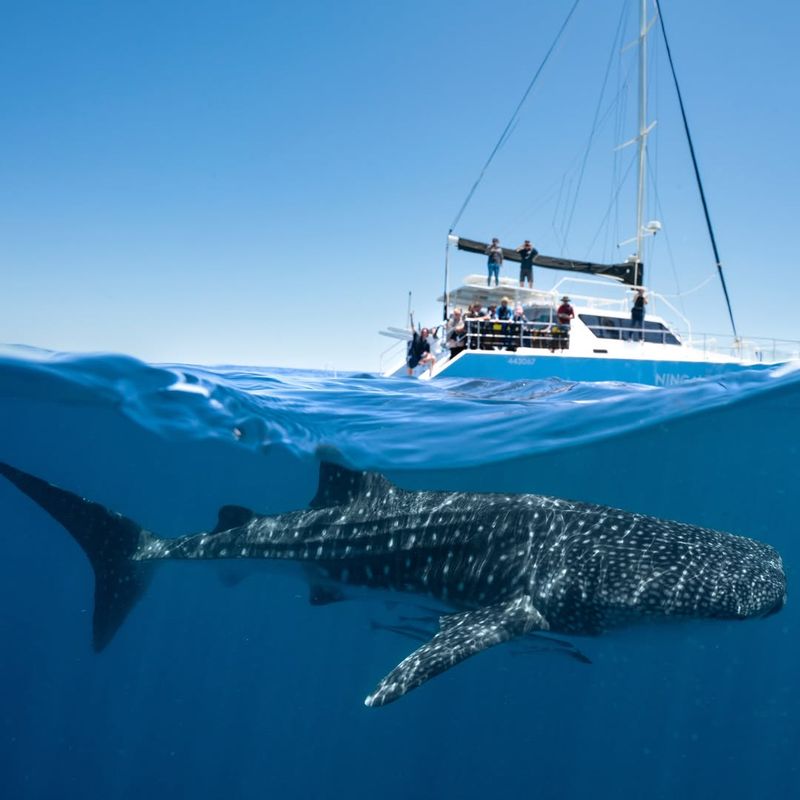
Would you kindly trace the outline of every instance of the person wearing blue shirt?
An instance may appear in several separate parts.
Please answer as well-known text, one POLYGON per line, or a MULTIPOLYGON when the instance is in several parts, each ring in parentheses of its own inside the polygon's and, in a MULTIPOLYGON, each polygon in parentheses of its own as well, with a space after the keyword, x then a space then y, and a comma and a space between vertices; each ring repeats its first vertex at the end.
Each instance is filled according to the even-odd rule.
POLYGON ((509 305, 510 299, 507 297, 503 297, 500 306, 496 309, 495 318, 499 320, 510 320, 513 316, 513 312, 509 305))
POLYGON ((499 271, 503 261, 503 252, 498 239, 493 237, 491 245, 485 251, 488 257, 488 261, 487 265, 488 269, 487 286, 490 286, 492 277, 494 277, 495 285, 499 285, 499 271))

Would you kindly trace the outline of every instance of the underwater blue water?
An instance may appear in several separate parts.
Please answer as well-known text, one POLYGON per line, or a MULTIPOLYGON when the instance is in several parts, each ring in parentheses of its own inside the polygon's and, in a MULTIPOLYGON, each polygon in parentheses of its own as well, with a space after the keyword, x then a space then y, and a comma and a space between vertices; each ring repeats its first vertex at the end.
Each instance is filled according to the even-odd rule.
POLYGON ((505 384, 469 380, 434 383, 286 370, 149 365, 119 356, 79 357, 19 349, 0 354, 0 459, 115 509, 164 536, 211 528, 220 504, 237 503, 268 514, 305 507, 315 491, 319 455, 333 455, 353 467, 378 470, 406 488, 533 492, 600 503, 752 536, 774 545, 783 555, 789 579, 789 604, 776 616, 752 622, 657 625, 573 641, 594 661, 590 666, 551 655, 514 655, 508 646, 486 651, 383 709, 364 708, 363 698, 416 644, 372 625, 392 618, 382 601, 310 606, 304 583, 279 573, 258 575, 230 587, 206 564, 165 565, 106 651, 91 650, 92 573, 84 554, 57 524, 5 480, 0 480, 2 554, 0 570, 0 795, 4 798, 381 798, 436 797, 764 798, 800 796, 800 607, 794 592, 800 555, 797 520, 800 371, 785 368, 666 388, 554 382, 505 384))

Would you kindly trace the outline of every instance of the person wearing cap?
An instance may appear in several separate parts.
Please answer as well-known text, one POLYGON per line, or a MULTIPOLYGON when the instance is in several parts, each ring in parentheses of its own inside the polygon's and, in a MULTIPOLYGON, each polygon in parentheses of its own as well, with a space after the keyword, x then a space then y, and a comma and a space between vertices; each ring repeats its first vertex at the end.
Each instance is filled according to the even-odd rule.
POLYGON ((488 269, 487 286, 491 285, 492 276, 494 276, 496 286, 499 285, 499 271, 503 261, 503 252, 498 238, 493 238, 491 244, 487 247, 485 252, 488 257, 488 261, 487 265, 488 269))
POLYGON ((519 286, 523 288, 526 279, 531 289, 533 286, 533 264, 534 258, 538 255, 538 251, 533 247, 530 241, 526 239, 520 247, 516 248, 516 252, 520 254, 521 259, 520 264, 519 286))
POLYGON ((557 310, 557 321, 559 326, 569 331, 571 321, 575 316, 574 310, 569 302, 570 298, 566 295, 561 298, 561 304, 557 310))

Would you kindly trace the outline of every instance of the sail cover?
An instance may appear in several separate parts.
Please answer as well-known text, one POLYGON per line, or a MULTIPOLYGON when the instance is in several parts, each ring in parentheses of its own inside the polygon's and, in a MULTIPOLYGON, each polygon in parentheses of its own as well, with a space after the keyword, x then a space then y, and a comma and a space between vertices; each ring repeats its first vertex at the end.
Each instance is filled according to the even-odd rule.
MULTIPOLYGON (((539 254, 534 257, 534 265, 541 267, 599 275, 603 275, 633 286, 643 285, 644 280, 644 266, 641 262, 633 263, 604 264, 550 256, 539 254)), ((459 250, 484 255, 489 245, 484 243, 459 237, 454 237, 459 250)), ((504 260, 520 262, 522 257, 514 249, 502 248, 504 260)))

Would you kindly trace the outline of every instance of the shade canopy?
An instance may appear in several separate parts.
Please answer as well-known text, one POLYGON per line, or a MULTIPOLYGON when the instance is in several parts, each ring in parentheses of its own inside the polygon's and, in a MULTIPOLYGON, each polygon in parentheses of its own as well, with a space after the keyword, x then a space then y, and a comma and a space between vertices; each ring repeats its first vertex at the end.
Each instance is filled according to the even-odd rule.
MULTIPOLYGON (((501 278, 498 286, 486 286, 486 275, 468 275, 462 285, 450 291, 449 296, 449 303, 451 307, 460 306, 465 309, 470 305, 477 303, 484 307, 491 305, 499 306, 503 297, 509 298, 512 306, 519 303, 525 306, 537 305, 548 306, 553 305, 557 296, 552 292, 519 286, 517 281, 509 278, 501 278)), ((439 302, 444 302, 444 296, 438 298, 439 302)))

